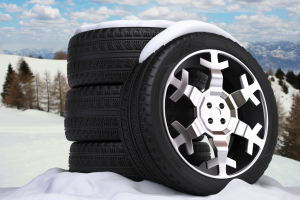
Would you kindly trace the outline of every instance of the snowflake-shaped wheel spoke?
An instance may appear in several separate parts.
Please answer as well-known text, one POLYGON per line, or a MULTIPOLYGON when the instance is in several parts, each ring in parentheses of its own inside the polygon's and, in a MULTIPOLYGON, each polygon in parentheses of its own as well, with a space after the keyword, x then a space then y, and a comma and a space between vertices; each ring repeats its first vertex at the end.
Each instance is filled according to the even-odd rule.
MULTIPOLYGON (((214 151, 215 158, 206 162, 206 168, 210 169, 218 166, 218 177, 223 178, 229 177, 226 170, 227 165, 235 169, 239 161, 238 159, 234 160, 228 157, 229 150, 226 138, 232 134, 240 136, 247 139, 246 151, 249 155, 253 155, 254 143, 259 147, 261 152, 266 139, 261 139, 258 135, 263 126, 258 122, 253 129, 247 124, 238 119, 238 108, 242 107, 249 99, 256 107, 262 102, 253 94, 257 91, 261 92, 261 88, 258 82, 255 78, 250 86, 245 73, 240 77, 241 89, 229 94, 223 90, 223 77, 222 70, 228 68, 229 64, 228 59, 219 63, 218 54, 221 52, 217 50, 208 50, 211 56, 211 61, 201 58, 198 65, 210 69, 211 77, 209 84, 209 88, 205 91, 201 92, 198 88, 189 84, 189 72, 183 68, 181 71, 181 79, 179 80, 174 74, 176 70, 174 69, 167 82, 167 85, 173 85, 178 89, 169 97, 172 101, 176 102, 185 95, 192 102, 195 107, 194 111, 196 117, 192 124, 186 128, 176 120, 171 124, 179 134, 176 138, 171 138, 172 145, 177 149, 184 144, 189 155, 194 154, 193 144, 192 140, 200 136, 205 133, 209 139, 209 142, 214 151)), ((264 106, 265 102, 263 97, 262 101, 264 106)))

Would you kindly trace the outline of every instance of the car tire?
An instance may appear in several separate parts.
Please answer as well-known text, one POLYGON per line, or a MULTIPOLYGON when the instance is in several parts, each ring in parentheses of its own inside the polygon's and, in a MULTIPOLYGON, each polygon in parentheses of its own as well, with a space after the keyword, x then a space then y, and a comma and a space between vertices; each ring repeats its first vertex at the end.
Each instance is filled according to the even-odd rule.
POLYGON ((141 27, 124 27, 122 28, 106 28, 86 31, 75 35, 70 39, 68 47, 68 55, 67 74, 69 86, 72 88, 80 86, 85 86, 103 84, 122 84, 125 80, 131 68, 138 63, 139 55, 147 43, 160 32, 164 30, 164 28, 141 27))
POLYGON ((263 174, 272 158, 277 140, 278 121, 275 97, 262 69, 254 58, 242 47, 231 40, 215 34, 207 33, 194 33, 179 37, 163 46, 146 59, 140 66, 133 69, 123 87, 121 94, 119 133, 125 148, 134 165, 145 179, 150 180, 180 191, 196 195, 209 195, 218 193, 234 178, 241 179, 253 185, 263 174), (215 157, 199 166, 195 166, 188 163, 178 150, 179 145, 183 145, 190 154, 194 152, 190 145, 192 140, 200 135, 207 137, 215 152, 215 157), (196 108, 195 120, 187 126, 179 119, 170 124, 166 116, 167 112, 164 107, 168 98, 173 98, 175 102, 187 96, 196 108), (189 85, 189 73, 190 69, 198 69, 210 77, 203 91, 195 86, 189 85), (177 135, 173 135, 169 129, 170 125, 176 127, 177 135), (175 91, 171 96, 167 96, 170 89, 175 91), (230 141, 228 145, 225 136, 230 136, 230 141), (215 111, 203 112, 211 107, 215 111), (214 119, 206 117, 210 114, 214 119), (212 105, 206 102, 212 100, 212 105))

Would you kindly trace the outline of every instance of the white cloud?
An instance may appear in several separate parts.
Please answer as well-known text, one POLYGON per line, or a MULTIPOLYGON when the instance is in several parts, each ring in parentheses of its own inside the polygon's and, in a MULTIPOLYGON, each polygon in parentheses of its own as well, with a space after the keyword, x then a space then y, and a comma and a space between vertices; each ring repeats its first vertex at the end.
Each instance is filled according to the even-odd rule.
POLYGON ((66 8, 65 10, 69 12, 73 11, 72 10, 71 8, 66 8))
POLYGON ((225 4, 224 0, 202 0, 200 1, 194 1, 192 2, 193 6, 195 6, 197 8, 209 8, 214 7, 225 6, 225 4))
POLYGON ((166 5, 164 6, 171 5, 186 5, 190 3, 191 2, 193 1, 191 0, 156 0, 159 5, 166 5))
POLYGON ((61 18, 61 16, 58 9, 56 8, 51 8, 51 6, 40 5, 36 4, 38 5, 34 5, 31 10, 27 11, 23 11, 22 16, 21 14, 20 18, 32 18, 45 20, 50 19, 57 19, 61 18))
POLYGON ((92 0, 92 2, 107 3, 118 3, 120 5, 124 5, 137 6, 146 4, 150 2, 150 0, 117 0, 119 1, 113 0, 92 0))
POLYGON ((235 17, 236 22, 235 22, 230 25, 211 22, 211 23, 216 25, 232 34, 236 38, 240 41, 269 41, 290 40, 298 40, 300 33, 300 25, 297 20, 287 21, 282 19, 277 16, 263 15, 262 14, 249 16, 244 14, 235 17))
POLYGON ((9 21, 10 21, 14 18, 8 14, 4 14, 0 12, 0 22, 9 21))
POLYGON ((241 9, 241 6, 238 4, 234 4, 236 5, 233 5, 226 7, 226 10, 230 12, 235 11, 241 9))
POLYGON ((289 13, 289 16, 294 16, 295 15, 299 17, 300 19, 300 4, 290 7, 286 7, 286 11, 289 13))
POLYGON ((20 12, 24 10, 20 7, 19 7, 15 4, 10 4, 2 3, 1 5, 0 3, 0 8, 4 8, 5 10, 5 11, 13 13, 18 12, 20 12))
POLYGON ((154 19, 152 18, 160 19, 164 19, 173 21, 188 20, 195 19, 205 21, 208 19, 205 16, 201 17, 198 16, 197 13, 192 13, 180 10, 171 11, 168 7, 153 7, 149 9, 141 12, 137 15, 141 18, 144 19, 154 19))
POLYGON ((54 5, 55 4, 55 0, 31 0, 29 1, 30 2, 26 1, 27 4, 33 4, 48 5, 54 5))
POLYGON ((113 15, 122 16, 128 14, 128 11, 121 7, 117 7, 113 9, 109 9, 105 6, 103 6, 95 10, 93 6, 89 9, 83 9, 83 11, 81 12, 71 12, 70 14, 70 18, 73 19, 81 19, 92 22, 100 22, 108 20, 106 19, 113 15))
POLYGON ((128 16, 126 16, 121 19, 123 20, 142 20, 136 16, 132 15, 128 16))
POLYGON ((75 6, 76 5, 72 0, 68 0, 65 2, 71 6, 75 6))

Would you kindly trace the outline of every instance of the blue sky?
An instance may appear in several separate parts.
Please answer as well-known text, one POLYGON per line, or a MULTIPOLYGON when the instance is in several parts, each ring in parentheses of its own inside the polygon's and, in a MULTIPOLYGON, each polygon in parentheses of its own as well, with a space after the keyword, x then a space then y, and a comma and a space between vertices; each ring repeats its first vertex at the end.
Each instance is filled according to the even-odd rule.
POLYGON ((190 20, 199 20, 211 23, 229 32, 241 42, 251 42, 260 41, 264 42, 281 41, 300 41, 300 0, 153 0, 120 0, 116 1, 110 0, 26 0, 2 0, 0 4, 0 50, 6 49, 37 48, 66 48, 69 40, 75 32, 76 28, 83 24, 91 24, 114 20, 146 20, 161 19, 173 21, 190 20))

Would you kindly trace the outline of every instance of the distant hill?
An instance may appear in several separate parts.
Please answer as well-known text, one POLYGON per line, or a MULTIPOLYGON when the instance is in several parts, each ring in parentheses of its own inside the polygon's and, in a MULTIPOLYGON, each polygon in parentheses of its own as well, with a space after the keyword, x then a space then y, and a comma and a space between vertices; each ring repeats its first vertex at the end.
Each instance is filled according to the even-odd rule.
POLYGON ((44 60, 45 59, 53 59, 53 57, 56 51, 60 51, 61 50, 67 53, 67 48, 60 49, 50 48, 44 48, 40 49, 32 48, 25 48, 27 49, 13 50, 3 50, 3 54, 10 55, 15 55, 27 57, 30 55, 28 54, 32 54, 33 57, 37 57, 42 56, 44 60))

